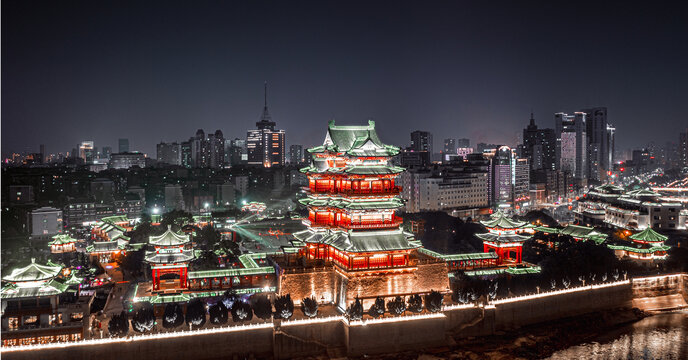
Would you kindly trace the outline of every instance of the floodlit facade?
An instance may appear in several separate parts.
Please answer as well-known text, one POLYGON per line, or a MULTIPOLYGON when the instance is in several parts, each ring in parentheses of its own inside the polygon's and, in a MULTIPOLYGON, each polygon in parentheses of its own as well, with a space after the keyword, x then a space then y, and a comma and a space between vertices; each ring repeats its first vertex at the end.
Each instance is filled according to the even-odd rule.
MULTIPOLYGON (((308 208, 309 216, 305 221, 309 229, 293 234, 301 248, 300 254, 310 260, 323 260, 334 265, 335 273, 327 275, 330 283, 321 287, 342 308, 357 298, 428 292, 431 288, 444 289, 448 284, 446 264, 441 260, 429 257, 418 252, 421 245, 412 235, 401 228, 402 220, 394 212, 403 205, 399 195, 401 189, 396 183, 396 178, 404 169, 390 164, 390 158, 400 153, 397 147, 383 144, 377 134, 373 120, 364 126, 340 126, 331 121, 323 145, 308 150, 313 156, 312 166, 300 170, 309 177, 308 197, 299 201, 308 208)), ((300 285, 288 276, 286 289, 295 299, 302 295, 309 296, 308 284, 300 285)))

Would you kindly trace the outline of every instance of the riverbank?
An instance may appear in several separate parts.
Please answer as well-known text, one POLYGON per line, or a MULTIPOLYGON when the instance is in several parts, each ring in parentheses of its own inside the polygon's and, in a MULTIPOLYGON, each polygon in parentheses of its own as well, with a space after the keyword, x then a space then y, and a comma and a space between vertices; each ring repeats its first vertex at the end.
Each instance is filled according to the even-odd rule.
POLYGON ((632 324, 650 315, 638 309, 619 309, 610 311, 597 312, 524 327, 513 331, 503 332, 490 336, 453 339, 453 344, 448 347, 364 357, 368 359, 384 360, 391 359, 493 359, 498 360, 546 358, 560 350, 593 340, 615 329, 632 324))

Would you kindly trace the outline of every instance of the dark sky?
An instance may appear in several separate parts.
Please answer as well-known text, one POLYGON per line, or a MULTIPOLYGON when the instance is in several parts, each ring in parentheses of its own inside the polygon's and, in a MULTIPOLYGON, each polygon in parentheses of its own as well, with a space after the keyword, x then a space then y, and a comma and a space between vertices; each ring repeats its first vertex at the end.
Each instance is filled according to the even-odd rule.
POLYGON ((650 142, 677 141, 679 129, 688 127, 688 11, 661 1, 634 5, 625 3, 580 2, 468 1, 436 2, 264 1, 46 1, 2 0, 2 151, 37 151, 40 143, 46 144, 48 152, 68 151, 80 140, 94 140, 97 146, 117 146, 117 137, 129 137, 132 149, 155 155, 156 142, 188 139, 199 128, 223 131, 225 137, 244 137, 262 113, 263 81, 269 81, 269 108, 279 128, 287 130, 287 143, 321 144, 328 119, 335 118, 340 123, 362 123, 369 118, 376 119, 383 141, 405 146, 413 129, 432 131, 437 149, 445 137, 469 137, 474 142, 514 143, 533 110, 539 126, 553 127, 553 112, 573 112, 589 106, 607 106, 611 122, 616 126, 618 148, 638 147, 650 142))

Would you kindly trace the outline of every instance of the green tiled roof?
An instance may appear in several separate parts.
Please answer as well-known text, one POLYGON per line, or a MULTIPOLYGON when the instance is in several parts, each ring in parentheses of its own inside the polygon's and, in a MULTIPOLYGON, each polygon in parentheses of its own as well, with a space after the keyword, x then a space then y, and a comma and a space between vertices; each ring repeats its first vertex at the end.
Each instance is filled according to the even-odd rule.
POLYGON ((338 198, 329 198, 321 199, 308 197, 299 200, 299 203, 308 206, 330 207, 334 207, 343 209, 356 210, 381 209, 395 209, 403 206, 402 200, 396 197, 381 201, 368 201, 360 199, 338 198))
POLYGON ((39 281, 53 278, 59 274, 63 267, 60 265, 44 265, 36 264, 34 259, 32 259, 32 263, 25 267, 14 269, 11 274, 3 278, 3 280, 13 282, 39 281))
POLYGON ((497 212, 489 220, 481 221, 480 222, 482 225, 488 228, 516 229, 524 226, 527 222, 517 221, 512 219, 508 217, 502 212, 497 212))
POLYGON ((368 231, 347 231, 336 229, 308 229, 292 234, 296 239, 308 243, 317 243, 329 245, 334 247, 341 251, 352 252, 371 252, 415 249, 421 245, 414 241, 413 234, 405 232, 400 228, 392 230, 368 231))
POLYGON ((608 248, 615 250, 623 250, 631 252, 640 253, 652 253, 662 251, 668 251, 671 247, 666 245, 647 247, 637 247, 620 245, 616 245, 608 244, 608 248))
POLYGON ((497 243, 515 243, 524 242, 532 237, 530 236, 526 236, 518 234, 502 234, 500 235, 492 233, 478 233, 474 235, 484 241, 487 241, 497 243))
POLYGON ((149 237, 149 244, 157 246, 177 246, 185 244, 190 242, 189 235, 185 235, 179 234, 171 230, 171 225, 168 225, 168 229, 162 235, 149 237))
POLYGON ((53 240, 48 244, 51 245, 62 245, 75 242, 77 240, 73 238, 68 234, 59 234, 54 236, 53 235, 53 240))
POLYGON ((541 272, 541 268, 538 266, 528 266, 524 267, 510 267, 506 269, 506 273, 514 275, 530 274, 539 273, 541 272))
POLYGON ((387 146, 380 141, 375 129, 375 121, 369 120, 367 125, 359 126, 342 126, 336 125, 334 120, 331 120, 328 125, 328 131, 322 148, 331 149, 337 152, 348 152, 360 150, 381 152, 385 156, 391 156, 395 155, 399 152, 398 148, 391 146, 387 146))
POLYGON ((300 169, 300 172, 305 173, 316 173, 339 174, 366 175, 391 175, 398 174, 404 171, 405 169, 397 166, 379 165, 370 165, 366 166, 364 165, 340 167, 328 167, 321 170, 316 167, 311 165, 300 169))
POLYGON ((154 251, 147 252, 145 255, 145 261, 149 263, 156 264, 168 264, 189 262, 195 258, 193 250, 183 250, 182 252, 164 253, 157 253, 154 251))
POLYGON ((419 248, 418 251, 427 255, 447 261, 462 261, 475 260, 494 259, 498 258, 497 254, 493 252, 465 253, 461 254, 441 254, 437 252, 424 248, 419 248))
POLYGON ((597 187, 596 186, 595 190, 603 192, 609 192, 614 191, 619 192, 624 190, 624 189, 618 186, 608 183, 605 184, 597 187))
POLYGON ((662 242, 667 241, 668 237, 657 232, 651 228, 648 228, 640 232, 629 236, 630 239, 648 242, 662 242))
POLYGON ((539 232, 548 233, 558 234, 560 231, 560 229, 556 228, 552 228, 545 226, 537 226, 539 227, 535 227, 534 230, 539 232))

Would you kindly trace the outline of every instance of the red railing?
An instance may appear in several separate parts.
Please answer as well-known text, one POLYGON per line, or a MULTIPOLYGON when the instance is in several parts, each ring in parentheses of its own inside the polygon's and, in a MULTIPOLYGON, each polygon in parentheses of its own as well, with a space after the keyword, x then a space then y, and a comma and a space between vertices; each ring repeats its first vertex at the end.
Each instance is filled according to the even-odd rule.
POLYGON ((402 186, 395 186, 390 188, 384 189, 364 189, 362 190, 358 189, 338 190, 332 190, 330 189, 324 190, 305 188, 304 189, 308 190, 316 194, 333 194, 356 195, 398 195, 402 190, 402 186))
POLYGON ((316 227, 337 227, 347 229, 355 229, 353 230, 362 229, 381 229, 394 228, 399 226, 403 223, 403 219, 396 219, 392 221, 378 223, 364 224, 340 224, 334 225, 326 223, 319 223, 313 222, 307 219, 302 219, 302 223, 307 226, 316 227))

